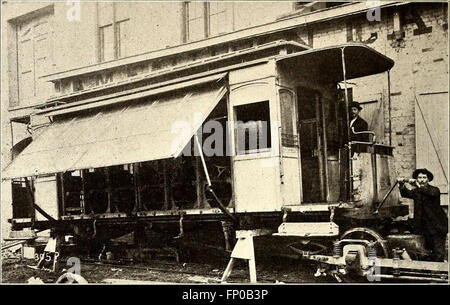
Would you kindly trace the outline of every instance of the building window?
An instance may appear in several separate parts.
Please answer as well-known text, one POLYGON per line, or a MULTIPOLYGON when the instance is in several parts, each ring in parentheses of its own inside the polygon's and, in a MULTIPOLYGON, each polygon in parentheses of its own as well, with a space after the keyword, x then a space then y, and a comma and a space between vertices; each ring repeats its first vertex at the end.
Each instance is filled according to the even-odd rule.
POLYGON ((271 147, 270 115, 269 101, 255 103, 237 106, 235 108, 236 122, 236 139, 237 155, 249 154, 266 151, 271 147))
POLYGON ((130 20, 128 17, 127 10, 123 9, 126 3, 106 2, 98 2, 98 28, 99 50, 99 61, 101 62, 108 61, 128 56, 130 49, 130 39, 129 24, 130 20))
POLYGON ((228 26, 227 26, 229 21, 228 18, 228 14, 230 6, 230 3, 224 2, 208 2, 209 9, 208 13, 209 17, 209 36, 215 36, 227 32, 228 26))
POLYGON ((99 28, 100 42, 100 62, 112 60, 116 58, 115 56, 114 43, 115 45, 114 38, 114 33, 112 25, 104 26, 99 28))
POLYGON ((185 41, 194 41, 223 34, 234 30, 233 22, 233 2, 185 2, 185 32, 186 34, 185 41))
POLYGON ((116 25, 116 31, 118 46, 118 58, 124 57, 130 54, 129 49, 129 20, 125 20, 118 22, 116 25))
POLYGON ((53 89, 51 84, 42 80, 41 77, 51 73, 53 68, 53 37, 54 29, 52 24, 53 20, 53 6, 36 11, 34 15, 23 16, 9 21, 9 27, 15 38, 8 44, 8 48, 12 65, 17 64, 17 69, 13 72, 17 82, 10 85, 10 107, 25 106, 31 106, 49 97, 53 89))
POLYGON ((186 32, 188 41, 200 40, 206 37, 206 25, 205 27, 206 21, 206 11, 207 3, 201 2, 188 2, 186 12, 187 16, 186 17, 186 24, 187 30, 186 32))

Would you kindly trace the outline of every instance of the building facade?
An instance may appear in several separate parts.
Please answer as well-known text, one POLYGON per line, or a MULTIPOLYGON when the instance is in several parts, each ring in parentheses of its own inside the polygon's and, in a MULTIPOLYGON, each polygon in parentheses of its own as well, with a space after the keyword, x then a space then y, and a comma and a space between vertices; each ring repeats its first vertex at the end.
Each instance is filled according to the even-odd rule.
MULTIPOLYGON (((378 142, 394 146, 395 165, 398 176, 409 176, 415 167, 426 167, 435 173, 435 184, 440 188, 446 205, 448 189, 448 3, 356 2, 243 2, 62 2, 22 3, 10 1, 2 3, 2 169, 40 133, 34 114, 38 111, 60 105, 67 99, 99 92, 136 77, 200 62, 205 59, 283 40, 292 41, 311 48, 318 48, 350 42, 361 42, 394 60, 395 64, 390 73, 391 88, 387 87, 386 74, 351 81, 352 98, 363 104, 362 116, 376 134, 378 142)), ((11 216, 11 191, 6 182, 2 188, 2 223, 11 216)))

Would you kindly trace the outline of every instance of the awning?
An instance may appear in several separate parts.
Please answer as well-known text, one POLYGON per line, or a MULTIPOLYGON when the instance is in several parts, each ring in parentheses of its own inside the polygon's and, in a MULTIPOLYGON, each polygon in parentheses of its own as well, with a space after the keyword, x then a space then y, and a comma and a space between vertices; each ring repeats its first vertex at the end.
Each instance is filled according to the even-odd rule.
POLYGON ((51 174, 74 170, 103 167, 177 157, 225 94, 226 88, 221 81, 204 86, 180 91, 174 95, 170 93, 156 100, 133 104, 126 107, 120 107, 107 111, 99 111, 52 124, 44 131, 8 166, 2 174, 2 179, 10 179, 22 177, 51 174))
POLYGON ((349 43, 341 45, 330 47, 319 48, 291 54, 278 58, 277 63, 282 66, 287 67, 299 75, 312 80, 324 83, 338 83, 343 81, 342 56, 342 49, 344 49, 346 68, 346 76, 347 80, 381 73, 390 70, 394 65, 394 61, 364 44, 358 43, 349 43))

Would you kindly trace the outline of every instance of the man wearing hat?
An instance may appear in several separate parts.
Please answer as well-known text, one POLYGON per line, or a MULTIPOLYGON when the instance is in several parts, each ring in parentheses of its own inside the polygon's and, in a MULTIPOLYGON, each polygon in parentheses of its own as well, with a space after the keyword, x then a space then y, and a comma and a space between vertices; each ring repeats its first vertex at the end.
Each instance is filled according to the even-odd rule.
POLYGON ((448 230, 448 220, 447 216, 440 205, 440 189, 429 184, 433 179, 433 174, 425 168, 421 169, 417 169, 413 172, 412 179, 398 178, 400 192, 403 197, 413 199, 414 201, 414 230, 424 235, 425 241, 425 246, 432 251, 432 256, 435 261, 443 261, 445 257, 445 241, 448 230), (406 187, 405 183, 409 183, 410 187, 406 187))
POLYGON ((368 131, 368 123, 358 115, 361 112, 362 108, 359 102, 352 102, 349 104, 350 126, 350 141, 351 141, 369 142, 369 134, 355 134, 355 133, 363 131, 368 131))
MULTIPOLYGON (((358 115, 362 109, 359 102, 351 102, 349 105, 349 112, 350 124, 349 122, 350 130, 350 141, 355 142, 353 141, 360 142, 369 142, 369 134, 356 134, 359 132, 368 131, 368 123, 358 115)), ((352 153, 358 153, 367 151, 367 145, 353 144, 352 147, 352 153)))

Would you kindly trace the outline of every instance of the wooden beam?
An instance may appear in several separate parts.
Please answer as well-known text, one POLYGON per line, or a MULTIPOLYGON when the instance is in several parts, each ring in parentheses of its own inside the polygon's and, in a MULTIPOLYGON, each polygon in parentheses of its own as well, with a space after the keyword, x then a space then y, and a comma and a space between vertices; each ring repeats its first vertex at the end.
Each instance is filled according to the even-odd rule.
POLYGON ((164 188, 164 203, 163 210, 167 210, 169 209, 170 189, 167 173, 167 167, 166 160, 161 160, 163 167, 164 188))
POLYGON ((140 170, 140 163, 134 163, 130 166, 133 166, 133 179, 135 194, 135 204, 133 210, 136 211, 141 211, 142 209, 142 200, 141 189, 140 170))
POLYGON ((31 212, 30 219, 31 217, 31 222, 34 223, 36 219, 35 207, 34 184, 34 179, 33 177, 27 178, 25 176, 25 183, 27 191, 27 196, 29 203, 29 207, 31 212))
POLYGON ((65 195, 64 178, 63 173, 58 173, 57 175, 60 181, 61 191, 61 214, 64 215, 65 215, 66 204, 65 203, 65 195))
POLYGON ((108 200, 108 204, 106 213, 111 213, 111 201, 112 193, 111 184, 110 173, 110 169, 111 168, 108 167, 104 168, 104 169, 106 177, 107 190, 108 200))

